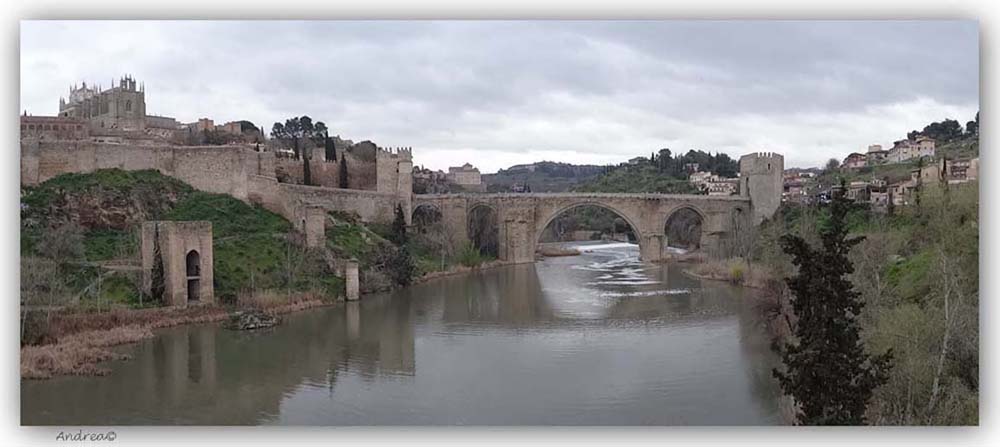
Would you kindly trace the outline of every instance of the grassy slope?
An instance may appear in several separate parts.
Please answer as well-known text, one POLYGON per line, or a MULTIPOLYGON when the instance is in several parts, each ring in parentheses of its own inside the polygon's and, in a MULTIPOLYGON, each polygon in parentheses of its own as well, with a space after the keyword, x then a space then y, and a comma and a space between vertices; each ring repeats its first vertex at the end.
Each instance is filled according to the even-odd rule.
POLYGON ((586 192, 633 193, 676 193, 695 194, 699 191, 691 185, 686 179, 680 179, 664 175, 656 170, 655 166, 644 164, 618 169, 598 177, 574 188, 575 191, 586 192))
MULTIPOLYGON (((123 253, 135 253, 137 224, 143 220, 207 220, 213 223, 216 295, 226 300, 233 299, 241 287, 248 287, 252 282, 257 289, 277 288, 302 289, 320 287, 332 292, 342 290, 342 280, 327 272, 316 272, 315 266, 323 261, 292 246, 285 238, 292 226, 283 218, 258 206, 252 206, 228 196, 197 191, 184 183, 153 171, 125 171, 114 169, 97 171, 91 174, 67 174, 22 190, 22 255, 37 255, 38 240, 47 234, 48 228, 74 219, 63 212, 70 204, 98 196, 101 203, 134 204, 128 210, 138 213, 127 224, 116 228, 94 226, 85 229, 83 244, 85 249, 83 261, 100 261, 112 259, 123 253), (288 265, 298 266, 289 279, 288 265)), ((105 280, 106 299, 129 302, 137 299, 134 287, 127 291, 127 281, 118 278, 105 280)), ((72 274, 83 277, 73 282, 78 287, 87 283, 96 275, 96 269, 82 267, 73 269, 72 274)))

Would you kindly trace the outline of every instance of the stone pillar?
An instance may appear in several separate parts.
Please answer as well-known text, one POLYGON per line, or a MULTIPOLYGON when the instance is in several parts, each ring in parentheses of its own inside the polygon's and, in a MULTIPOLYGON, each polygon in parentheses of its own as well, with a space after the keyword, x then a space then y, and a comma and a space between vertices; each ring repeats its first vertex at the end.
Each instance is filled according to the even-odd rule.
POLYGON ((303 230, 305 234, 306 246, 309 248, 323 247, 325 240, 325 232, 326 212, 323 208, 317 207, 306 207, 304 215, 304 226, 303 230))
POLYGON ((644 240, 640 242, 640 259, 645 262, 657 262, 663 260, 663 250, 666 245, 665 241, 666 237, 665 235, 657 234, 647 234, 642 236, 644 240))
POLYGON ((346 262, 344 267, 345 287, 345 299, 348 301, 355 301, 360 298, 358 262, 354 260, 346 262))

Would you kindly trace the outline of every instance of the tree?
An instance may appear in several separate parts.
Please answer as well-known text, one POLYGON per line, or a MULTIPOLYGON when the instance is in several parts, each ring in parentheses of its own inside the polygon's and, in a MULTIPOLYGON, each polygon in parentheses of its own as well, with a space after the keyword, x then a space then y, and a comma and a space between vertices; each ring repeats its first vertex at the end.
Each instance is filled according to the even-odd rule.
POLYGON ((834 158, 830 158, 825 165, 825 170, 828 172, 834 172, 838 170, 840 166, 840 161, 834 158))
POLYGON ((979 127, 979 112, 977 112, 974 120, 967 122, 966 127, 966 133, 971 134, 978 135, 979 127))
POLYGON ((862 241, 862 237, 848 238, 845 219, 849 208, 849 201, 838 192, 831 203, 828 223, 820 230, 821 248, 814 248, 799 236, 788 234, 781 237, 782 249, 792 257, 792 262, 799 271, 786 281, 793 295, 791 302, 797 320, 793 327, 794 341, 779 347, 785 371, 772 371, 786 395, 792 396, 797 404, 797 423, 807 425, 864 425, 866 407, 875 389, 886 382, 891 364, 891 350, 877 356, 868 355, 860 339, 860 327, 857 320, 864 304, 846 276, 854 271, 848 257, 851 248, 862 241))
POLYGON ((340 158, 339 176, 338 174, 339 187, 343 189, 349 189, 348 174, 348 170, 346 162, 346 154, 340 158))
MULTIPOLYGON (((295 159, 297 160, 302 158, 302 140, 307 139, 314 142, 326 135, 327 129, 324 123, 320 122, 313 123, 312 119, 307 116, 288 118, 284 124, 276 122, 273 126, 271 134, 273 138, 287 142, 291 144, 295 159)), ((308 162, 305 162, 303 168, 304 172, 303 175, 306 184, 310 184, 311 176, 308 162)))
POLYGON ((395 214, 392 226, 391 236, 390 238, 392 242, 399 246, 404 246, 408 243, 407 231, 404 213, 400 204, 397 204, 394 214, 395 214))

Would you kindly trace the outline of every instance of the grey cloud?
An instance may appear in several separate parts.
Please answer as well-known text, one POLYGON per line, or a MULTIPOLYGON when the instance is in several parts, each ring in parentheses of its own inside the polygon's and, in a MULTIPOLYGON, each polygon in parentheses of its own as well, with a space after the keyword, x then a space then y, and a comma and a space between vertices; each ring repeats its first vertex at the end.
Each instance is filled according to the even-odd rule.
POLYGON ((420 160, 420 149, 473 156, 477 149, 520 155, 542 150, 578 152, 613 161, 668 145, 724 151, 761 150, 754 144, 769 144, 802 162, 815 162, 856 150, 873 138, 892 139, 902 130, 945 118, 943 111, 973 114, 978 107, 978 27, 973 21, 765 22, 673 21, 607 22, 413 22, 407 21, 227 22, 24 22, 22 29, 22 106, 35 114, 53 113, 57 100, 71 83, 86 80, 103 82, 129 71, 147 83, 149 111, 189 120, 207 115, 218 120, 247 119, 267 125, 293 115, 308 114, 327 123, 345 137, 416 147, 418 162, 441 167, 456 160, 420 160), (827 135, 826 129, 846 129, 846 123, 865 126, 848 135, 810 139, 809 135, 827 135), (89 40, 88 51, 79 51, 76 42, 89 40))

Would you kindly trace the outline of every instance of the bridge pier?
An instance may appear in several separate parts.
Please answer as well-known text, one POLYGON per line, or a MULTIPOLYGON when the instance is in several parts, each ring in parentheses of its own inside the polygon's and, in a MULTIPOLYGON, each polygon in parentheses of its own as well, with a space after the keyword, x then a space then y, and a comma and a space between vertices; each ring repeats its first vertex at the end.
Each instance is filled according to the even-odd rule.
POLYGON ((644 262, 657 262, 663 260, 663 250, 666 245, 666 236, 659 234, 645 234, 641 236, 643 240, 640 243, 640 260, 644 262))

